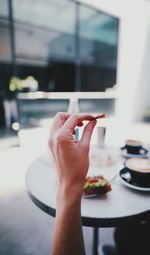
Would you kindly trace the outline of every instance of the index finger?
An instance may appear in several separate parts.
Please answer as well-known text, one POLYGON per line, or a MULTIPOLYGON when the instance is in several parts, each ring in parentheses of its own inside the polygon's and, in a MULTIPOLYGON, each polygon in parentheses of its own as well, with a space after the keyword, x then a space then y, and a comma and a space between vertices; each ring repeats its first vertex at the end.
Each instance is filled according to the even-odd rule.
POLYGON ((53 123, 50 130, 50 135, 53 136, 63 125, 68 118, 69 118, 70 114, 69 114, 65 112, 58 112, 55 116, 53 123))
MULTIPOLYGON (((100 113, 102 114, 99 114, 95 116, 94 115, 92 120, 96 120, 101 118, 105 118, 107 115, 104 113, 100 113)), ((77 126, 79 127, 83 126, 83 121, 82 121, 78 123, 77 126)))
POLYGON ((75 115, 71 115, 66 121, 63 126, 63 130, 64 129, 68 130, 73 131, 74 129, 78 124, 79 123, 83 121, 92 121, 94 118, 94 116, 89 114, 81 114, 83 115, 79 114, 81 115, 77 114, 73 114, 75 115))

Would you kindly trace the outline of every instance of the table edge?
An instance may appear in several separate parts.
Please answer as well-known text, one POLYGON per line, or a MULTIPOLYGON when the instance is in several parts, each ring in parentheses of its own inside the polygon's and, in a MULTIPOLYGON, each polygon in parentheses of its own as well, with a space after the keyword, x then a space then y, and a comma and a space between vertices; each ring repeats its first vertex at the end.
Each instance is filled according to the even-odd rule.
MULTIPOLYGON (((82 217, 82 225, 88 227, 103 227, 107 228, 112 227, 117 227, 123 225, 129 224, 129 223, 133 224, 138 223, 144 221, 148 218, 150 217, 150 210, 147 210, 147 211, 137 214, 123 217, 113 218, 105 218, 107 219, 102 218, 84 217, 82 217)), ((32 195, 30 191, 28 191, 28 194, 31 199, 35 205, 41 209, 43 211, 53 217, 55 217, 56 213, 56 209, 47 205, 46 205, 38 199, 33 195, 32 195)))

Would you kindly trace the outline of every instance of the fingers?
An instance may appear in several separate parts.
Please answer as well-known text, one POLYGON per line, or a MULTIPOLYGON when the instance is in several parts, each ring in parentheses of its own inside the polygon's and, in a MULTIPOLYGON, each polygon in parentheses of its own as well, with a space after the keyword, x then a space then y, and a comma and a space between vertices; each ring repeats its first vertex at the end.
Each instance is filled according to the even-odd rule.
POLYGON ((96 120, 93 120, 89 122, 85 127, 83 131, 82 137, 81 139, 81 143, 86 145, 89 146, 91 137, 95 126, 97 122, 96 120))
POLYGON ((56 125, 61 127, 62 125, 63 127, 63 125, 70 116, 71 115, 66 112, 58 112, 55 117, 54 122, 58 124, 56 125))
POLYGON ((63 131, 70 132, 74 134, 75 134, 75 130, 74 130, 76 126, 80 126, 79 127, 83 126, 83 121, 90 121, 105 117, 105 114, 103 113, 95 116, 88 114, 75 114, 71 115, 65 112, 58 112, 55 117, 54 120, 53 125, 51 129, 50 136, 53 136, 58 130, 63 129, 63 131))
POLYGON ((84 126, 83 125, 83 122, 79 122, 77 126, 80 127, 84 126))
POLYGON ((67 130, 73 132, 73 131, 76 126, 80 126, 82 122, 87 120, 88 121, 92 121, 94 117, 92 115, 88 114, 81 114, 83 115, 79 114, 81 115, 77 114, 73 114, 75 115, 71 115, 70 118, 69 117, 65 123, 64 122, 63 129, 65 129, 67 132, 67 130))
POLYGON ((71 115, 65 112, 58 112, 55 116, 51 130, 52 135, 53 135, 63 126, 66 121, 70 116, 71 115))
POLYGON ((53 123, 53 124, 50 129, 48 142, 48 146, 51 150, 53 146, 53 141, 56 134, 61 128, 65 122, 69 117, 70 115, 68 113, 64 112, 58 112, 55 117, 53 123))

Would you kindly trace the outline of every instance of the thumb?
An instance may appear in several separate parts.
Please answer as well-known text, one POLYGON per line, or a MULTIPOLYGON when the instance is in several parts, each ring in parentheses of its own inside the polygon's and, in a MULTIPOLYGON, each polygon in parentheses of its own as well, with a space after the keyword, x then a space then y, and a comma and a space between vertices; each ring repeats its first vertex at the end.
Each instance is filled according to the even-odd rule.
POLYGON ((90 140, 95 126, 97 122, 96 120, 93 120, 89 122, 85 127, 83 131, 82 137, 81 140, 82 143, 85 144, 89 145, 90 144, 90 140))

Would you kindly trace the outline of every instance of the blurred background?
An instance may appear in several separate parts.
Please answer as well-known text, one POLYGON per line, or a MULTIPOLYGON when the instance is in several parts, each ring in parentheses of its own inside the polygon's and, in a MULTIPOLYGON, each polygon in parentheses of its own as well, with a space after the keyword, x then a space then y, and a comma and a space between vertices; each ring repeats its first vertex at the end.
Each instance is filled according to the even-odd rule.
MULTIPOLYGON (((150 123, 150 74, 149 70, 150 62, 150 0, 111 0, 107 1, 101 0, 83 0, 79 1, 59 0, 0 0, 0 181, 0 254, 4 255, 8 254, 19 255, 49 254, 52 237, 54 220, 34 206, 28 197, 24 182, 26 170, 33 160, 47 151, 47 140, 50 124, 57 111, 100 113, 105 112, 109 117, 107 122, 108 130, 108 139, 110 143, 120 146, 124 139, 129 137, 139 139, 150 145, 149 131, 150 123)), ((113 243, 113 229, 102 229, 101 245, 106 242, 113 243)), ((92 230, 84 227, 84 233, 87 245, 87 255, 91 254, 92 240, 92 230)))
MULTIPOLYGON (((55 112, 61 109, 67 111, 69 100, 73 93, 66 95, 66 92, 82 92, 82 97, 86 99, 84 92, 97 92, 92 95, 98 99, 101 96, 96 93, 105 91, 109 88, 113 88, 116 83, 117 75, 117 57, 118 47, 119 19, 116 17, 84 4, 77 2, 63 0, 49 1, 1 1, 0 26, 1 45, 0 48, 0 90, 3 102, 8 97, 12 97, 18 93, 18 111, 20 111, 20 121, 22 125, 31 125, 31 116, 44 117, 49 116, 52 102, 52 109, 54 104, 55 112), (53 95, 46 93, 41 94, 33 93, 30 99, 28 92, 37 92, 35 91, 50 92, 61 92, 63 93, 53 95), (59 101, 54 100, 56 96, 59 101), (24 92, 21 96, 19 92, 24 92), (47 100, 51 96, 51 100, 47 100), (34 4, 33 8, 30 7, 34 4)), ((101 100, 110 113, 113 111, 114 96, 108 100, 108 108, 103 99, 101 100)), ((84 106, 84 101, 80 101, 81 111, 88 111, 87 106, 87 99, 84 106)), ((1 111, 6 115, 5 107, 1 111)), ((2 119, 7 122, 5 118, 2 119)))

